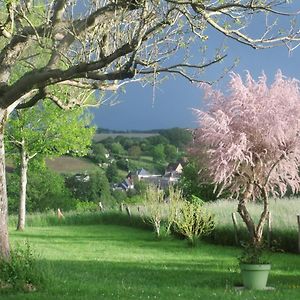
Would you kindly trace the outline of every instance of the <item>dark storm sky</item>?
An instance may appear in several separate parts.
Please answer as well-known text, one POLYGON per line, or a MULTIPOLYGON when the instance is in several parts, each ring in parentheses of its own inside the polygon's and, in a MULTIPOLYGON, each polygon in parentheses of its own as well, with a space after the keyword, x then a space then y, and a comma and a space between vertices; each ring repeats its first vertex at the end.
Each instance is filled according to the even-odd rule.
MULTIPOLYGON (((142 87, 138 83, 134 83, 127 85, 125 93, 118 93, 118 104, 111 106, 108 101, 95 110, 93 110, 95 117, 94 121, 99 127, 117 130, 130 130, 134 129, 143 130, 162 128, 181 127, 196 127, 195 118, 192 112, 191 108, 197 108, 203 106, 201 89, 197 86, 193 85, 183 78, 179 77, 175 79, 170 79, 157 87, 154 95, 152 86, 142 87)), ((225 67, 231 65, 235 58, 239 58, 240 61, 233 71, 244 76, 247 69, 249 71, 255 79, 264 71, 271 83, 276 72, 279 68, 286 77, 294 77, 300 79, 300 47, 295 49, 290 55, 286 47, 281 47, 264 50, 255 50, 249 47, 229 41, 228 44, 229 48, 227 52, 228 56, 225 61, 217 66, 206 69, 202 79, 207 80, 213 80, 219 77, 225 67)), ((225 92, 229 76, 228 74, 214 86, 225 92)), ((221 35, 210 35, 211 43, 216 46, 221 35)))

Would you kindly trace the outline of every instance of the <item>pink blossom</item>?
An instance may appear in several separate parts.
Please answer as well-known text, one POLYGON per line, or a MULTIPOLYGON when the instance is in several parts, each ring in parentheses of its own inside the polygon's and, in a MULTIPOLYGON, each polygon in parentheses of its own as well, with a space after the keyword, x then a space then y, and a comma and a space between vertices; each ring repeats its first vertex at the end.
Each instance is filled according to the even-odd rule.
POLYGON ((284 77, 279 70, 272 85, 268 85, 265 73, 256 82, 248 72, 245 81, 238 75, 232 72, 227 96, 208 85, 202 85, 208 105, 208 111, 195 109, 199 126, 195 132, 194 153, 202 156, 204 150, 208 156, 208 168, 215 184, 229 189, 233 196, 238 197, 250 183, 255 185, 253 196, 260 197, 263 189, 274 195, 284 195, 289 185, 294 193, 299 191, 300 185, 299 169, 300 159, 300 141, 299 137, 300 127, 300 93, 298 80, 284 77))

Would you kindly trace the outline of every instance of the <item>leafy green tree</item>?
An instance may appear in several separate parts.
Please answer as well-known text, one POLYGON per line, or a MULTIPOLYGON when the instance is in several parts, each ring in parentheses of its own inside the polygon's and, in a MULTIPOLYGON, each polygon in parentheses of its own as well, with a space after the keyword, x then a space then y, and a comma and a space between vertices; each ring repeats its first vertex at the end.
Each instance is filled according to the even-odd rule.
POLYGON ((93 159, 98 163, 104 163, 108 161, 107 157, 108 153, 108 151, 102 143, 94 143, 92 146, 92 151, 93 159))
POLYGON ((217 196, 214 192, 214 186, 208 179, 209 177, 204 178, 204 176, 199 176, 199 166, 194 160, 190 160, 184 167, 178 183, 178 187, 182 190, 184 197, 190 201, 192 200, 194 196, 198 197, 204 201, 209 201, 216 200, 217 196))
MULTIPOLYGON (((28 212, 42 212, 47 210, 60 208, 65 211, 75 208, 76 202, 69 191, 65 186, 65 181, 63 176, 44 167, 40 166, 35 168, 30 167, 28 173, 28 183, 27 192, 26 207, 28 212)), ((17 173, 8 174, 8 186, 9 208, 9 213, 18 213, 19 205, 19 195, 20 175, 17 173)))
POLYGON ((129 161, 128 159, 120 158, 122 159, 118 159, 116 162, 117 167, 122 170, 128 172, 129 170, 129 161))
POLYGON ((149 142, 148 143, 154 146, 161 144, 166 145, 164 144, 169 144, 169 140, 163 136, 161 135, 155 135, 153 136, 148 137, 145 139, 149 142))
POLYGON ((152 156, 154 161, 162 162, 165 161, 166 158, 164 150, 164 146, 163 144, 159 144, 155 146, 154 145, 152 152, 152 156))
POLYGON ((118 142, 115 142, 111 144, 111 150, 112 154, 116 156, 120 156, 125 154, 125 151, 122 145, 118 142))
POLYGON ((170 162, 170 161, 174 161, 176 160, 178 156, 178 152, 176 147, 174 145, 168 144, 164 146, 164 151, 166 158, 166 160, 170 162))
POLYGON ((6 128, 7 155, 15 159, 19 166, 20 174, 20 195, 18 221, 17 230, 24 230, 25 226, 26 208, 26 194, 28 178, 27 174, 29 162, 36 157, 43 158, 60 156, 68 153, 72 155, 81 156, 86 154, 89 148, 95 128, 89 127, 91 119, 89 115, 85 114, 83 109, 76 109, 66 112, 60 109, 50 101, 45 101, 37 106, 12 113, 11 117, 6 128))
POLYGON ((88 174, 82 174, 69 177, 66 178, 66 185, 72 193, 73 197, 79 200, 83 201, 87 201, 98 202, 100 201, 107 204, 111 202, 112 198, 110 190, 110 186, 106 176, 100 172, 88 174))
POLYGON ((142 152, 140 146, 136 145, 131 146, 128 150, 128 155, 135 158, 139 158, 140 157, 142 152))
POLYGON ((183 149, 190 143, 192 142, 192 134, 191 130, 180 128, 172 128, 170 129, 162 130, 161 129, 160 134, 164 137, 173 145, 178 148, 183 149))
POLYGON ((112 183, 117 183, 119 180, 120 179, 118 174, 118 170, 117 166, 115 162, 112 163, 107 167, 106 172, 106 176, 109 182, 112 183))

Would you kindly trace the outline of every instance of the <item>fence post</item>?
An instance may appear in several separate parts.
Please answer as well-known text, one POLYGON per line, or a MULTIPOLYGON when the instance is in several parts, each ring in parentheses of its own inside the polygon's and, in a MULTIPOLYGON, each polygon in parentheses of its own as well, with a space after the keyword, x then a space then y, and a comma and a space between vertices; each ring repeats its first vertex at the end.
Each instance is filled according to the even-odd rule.
POLYGON ((237 222, 235 213, 233 212, 231 216, 232 216, 233 225, 234 227, 235 241, 238 246, 239 244, 238 233, 237 222))
POLYGON ((272 215, 270 211, 268 212, 267 227, 267 231, 268 245, 269 249, 271 246, 272 230, 272 215))
POLYGON ((128 205, 127 204, 125 208, 127 213, 129 217, 131 217, 131 213, 130 209, 128 205))
POLYGON ((298 251, 300 254, 300 215, 297 215, 298 229, 298 251))
POLYGON ((102 202, 99 202, 98 205, 101 212, 102 212, 104 208, 103 207, 102 202))

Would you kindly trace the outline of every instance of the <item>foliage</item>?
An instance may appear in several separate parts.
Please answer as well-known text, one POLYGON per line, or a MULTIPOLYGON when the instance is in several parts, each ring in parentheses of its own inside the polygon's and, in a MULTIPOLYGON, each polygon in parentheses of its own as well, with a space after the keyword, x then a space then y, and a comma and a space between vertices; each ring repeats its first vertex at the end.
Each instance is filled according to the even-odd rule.
POLYGON ((137 194, 143 195, 146 191, 147 187, 149 184, 146 184, 148 183, 142 180, 136 180, 134 183, 134 189, 136 190, 137 194))
MULTIPOLYGON (((42 212, 47 210, 60 208, 67 211, 75 208, 75 200, 69 191, 65 186, 65 181, 63 176, 46 168, 40 167, 38 168, 31 168, 28 175, 29 179, 27 193, 27 212, 33 212, 38 211, 42 212)), ((8 174, 8 187, 9 209, 9 213, 17 213, 19 202, 19 175, 15 173, 11 174, 8 174)))
POLYGON ((214 191, 214 187, 213 183, 208 182, 207 179, 199 175, 199 167, 197 163, 192 159, 184 166, 178 183, 178 187, 182 190, 184 196, 189 202, 195 196, 200 198, 205 201, 213 201, 217 199, 217 195, 214 191))
POLYGON ((79 213, 94 212, 99 210, 99 207, 97 203, 89 201, 78 201, 76 204, 75 211, 79 213))
POLYGON ((116 156, 119 156, 124 155, 125 151, 122 145, 118 142, 115 142, 111 144, 110 149, 112 154, 116 156))
POLYGON ((129 197, 126 198, 126 200, 125 198, 123 202, 127 204, 143 204, 145 200, 143 196, 141 195, 133 195, 129 197))
POLYGON ((90 201, 98 203, 100 201, 106 204, 111 204, 112 199, 110 191, 110 185, 104 173, 98 172, 87 174, 81 174, 70 176, 66 178, 66 186, 71 192, 74 198, 78 199, 81 201, 90 201))
POLYGON ((299 169, 300 153, 300 141, 298 137, 300 126, 300 99, 299 82, 295 79, 287 79, 278 71, 273 84, 268 88, 267 79, 263 74, 257 82, 248 74, 245 84, 239 75, 233 73, 229 85, 231 94, 227 96, 204 85, 205 97, 211 101, 208 111, 196 110, 199 121, 199 127, 195 133, 195 146, 194 153, 198 158, 204 150, 208 156, 208 168, 215 184, 222 186, 221 190, 227 188, 231 195, 239 200, 238 211, 247 226, 252 243, 261 243, 263 228, 269 209, 269 194, 284 196, 289 185, 294 193, 299 191, 300 185, 299 169), (253 199, 262 199, 264 204, 263 211, 257 225, 247 210, 247 202, 253 199))
POLYGON ((27 292, 33 292, 38 289, 45 279, 38 265, 37 261, 29 244, 26 242, 23 246, 18 245, 13 249, 11 251, 11 256, 9 260, 4 260, 6 259, 0 257, 0 290, 2 285, 7 288, 11 288, 15 290, 21 290, 27 292))
POLYGON ((121 170, 128 172, 129 170, 129 160, 127 159, 121 158, 123 159, 118 159, 116 162, 116 166, 121 170))
POLYGON ((145 193, 145 200, 144 205, 146 212, 145 211, 146 219, 147 221, 152 224, 156 235, 156 237, 160 238, 161 234, 161 224, 163 220, 164 216, 164 213, 162 207, 163 207, 165 203, 164 198, 164 194, 163 190, 153 186, 148 186, 145 193))
POLYGON ((154 146, 152 150, 152 153, 153 161, 162 162, 164 162, 166 158, 166 156, 164 150, 165 149, 163 144, 159 144, 155 146, 154 146))
POLYGON ((136 145, 131 146, 128 150, 128 155, 133 157, 138 158, 141 156, 142 152, 140 146, 136 145))
POLYGON ((92 148, 92 156, 94 160, 98 163, 104 163, 108 161, 107 157, 108 153, 107 149, 105 147, 102 143, 93 143, 92 148))
POLYGON ((176 147, 181 149, 185 149, 187 145, 189 145, 192 141, 192 131, 187 129, 179 128, 170 128, 172 129, 168 129, 160 130, 159 132, 163 137, 167 138, 170 144, 176 147))
POLYGON ((111 183, 117 183, 120 179, 116 162, 112 162, 107 168, 105 173, 108 181, 111 183))
POLYGON ((176 161, 176 160, 178 156, 177 148, 173 145, 169 144, 167 144, 164 146, 164 150, 165 156, 167 161, 172 162, 172 161, 176 161))
POLYGON ((253 196, 261 199, 264 188, 275 195, 284 195, 289 185, 294 192, 299 190, 300 180, 298 172, 300 153, 300 142, 297 138, 300 126, 299 120, 300 116, 300 108, 299 104, 300 96, 298 80, 285 78, 279 70, 271 87, 267 87, 267 79, 264 74, 256 83, 249 73, 245 84, 238 75, 233 74, 230 83, 231 93, 228 97, 206 86, 205 91, 206 98, 210 99, 210 110, 205 112, 197 110, 201 127, 196 132, 197 144, 204 143, 208 148, 210 162, 209 167, 214 177, 214 182, 229 188, 233 195, 239 196, 249 184, 255 182, 253 196))
POLYGON ((183 201, 178 212, 177 213, 174 219, 175 229, 177 231, 186 237, 192 246, 196 246, 197 243, 200 237, 207 235, 212 232, 215 226, 215 221, 214 223, 213 217, 201 204, 197 203, 192 203, 187 201, 183 201))
POLYGON ((89 149, 95 128, 89 127, 91 120, 91 115, 88 114, 81 108, 65 112, 49 101, 43 101, 42 104, 16 112, 12 114, 6 127, 7 155, 13 157, 14 159, 19 158, 19 149, 23 140, 24 145, 28 158, 37 154, 43 157, 51 157, 60 156, 67 153, 77 156, 85 155, 89 149))
POLYGON ((260 245, 254 245, 250 243, 243 243, 242 246, 243 247, 243 251, 240 257, 238 257, 240 264, 267 264, 270 262, 266 260, 265 255, 266 247, 265 243, 261 243, 260 245))
POLYGON ((112 191, 112 195, 116 201, 116 202, 120 203, 124 201, 127 197, 127 196, 125 191, 116 189, 117 190, 114 190, 112 191))

